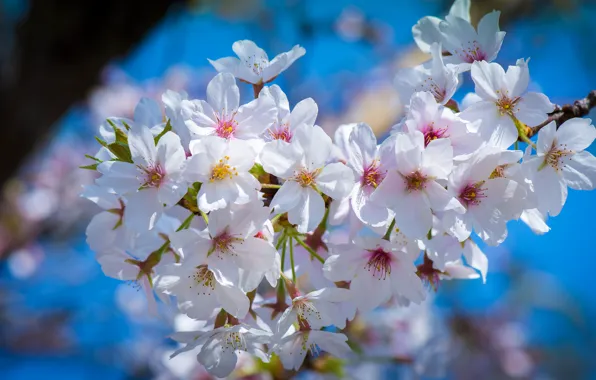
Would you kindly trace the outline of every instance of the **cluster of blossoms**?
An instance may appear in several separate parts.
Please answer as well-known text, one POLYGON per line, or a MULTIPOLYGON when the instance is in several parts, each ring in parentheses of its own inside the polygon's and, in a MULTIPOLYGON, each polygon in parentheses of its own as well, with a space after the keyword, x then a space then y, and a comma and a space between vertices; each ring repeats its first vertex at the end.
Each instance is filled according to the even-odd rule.
POLYGON ((520 219, 538 234, 548 232, 547 217, 557 215, 565 202, 568 188, 590 190, 596 183, 596 159, 585 150, 596 137, 596 130, 589 120, 576 118, 557 126, 555 120, 539 130, 536 144, 530 138, 531 126, 543 125, 554 107, 545 95, 527 91, 529 80, 528 62, 522 59, 506 70, 494 62, 504 37, 498 26, 499 11, 487 14, 474 30, 470 23, 468 0, 456 1, 445 21, 427 16, 412 29, 419 47, 433 56, 427 64, 398 72, 396 85, 408 107, 405 117, 379 145, 369 125, 358 123, 340 126, 332 140, 316 123, 318 107, 310 97, 291 107, 281 87, 268 84, 306 52, 299 46, 270 60, 264 51, 250 41, 237 41, 232 47, 237 56, 210 61, 219 73, 207 85, 206 100, 192 99, 169 90, 162 96, 165 118, 158 103, 144 98, 136 107, 133 119, 110 118, 100 128, 100 150, 89 167, 102 175, 82 194, 106 210, 93 218, 87 230, 87 240, 107 276, 133 282, 145 291, 151 309, 156 312, 156 296, 167 305, 173 300, 180 312, 199 322, 195 331, 178 331, 171 337, 182 345, 173 355, 192 350, 207 372, 225 378, 236 366, 239 353, 246 352, 267 363, 274 354, 287 370, 300 370, 306 356, 324 352, 342 358, 353 355, 342 330, 355 317, 392 301, 396 308, 421 303, 441 280, 485 278, 489 262, 475 241, 497 246, 507 238, 507 221, 520 219), (475 85, 475 93, 466 97, 461 110, 452 97, 468 71, 475 85), (252 84, 256 99, 241 105, 237 80, 252 84), (527 145, 525 152, 518 149, 519 142, 527 145))

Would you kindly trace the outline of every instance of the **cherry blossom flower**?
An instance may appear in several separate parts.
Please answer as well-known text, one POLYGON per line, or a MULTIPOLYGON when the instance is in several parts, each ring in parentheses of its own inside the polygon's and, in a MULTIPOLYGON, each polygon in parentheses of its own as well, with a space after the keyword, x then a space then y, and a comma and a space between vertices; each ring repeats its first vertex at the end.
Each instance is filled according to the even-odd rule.
POLYGON ((312 98, 305 99, 296 104, 290 112, 289 102, 285 94, 278 85, 274 85, 270 87, 266 87, 260 92, 259 97, 270 97, 274 102, 277 108, 277 120, 264 134, 264 140, 282 140, 286 142, 291 142, 297 128, 302 127, 311 128, 314 126, 318 111, 318 107, 312 98))
POLYGON ((188 331, 176 333, 171 336, 172 339, 180 343, 185 343, 186 346, 174 352, 170 357, 174 357, 182 353, 201 347, 197 357, 198 361, 206 368, 209 373, 219 378, 227 377, 235 369, 238 359, 238 354, 242 352, 247 352, 257 357, 265 362, 269 361, 268 355, 264 352, 263 343, 267 343, 269 335, 267 332, 259 330, 243 325, 237 325, 233 326, 226 326, 220 327, 208 332, 200 331, 188 331))
POLYGON ((526 193, 525 188, 514 181, 494 174, 498 166, 501 153, 500 149, 486 146, 479 150, 468 160, 458 165, 454 170, 449 179, 449 192, 455 196, 466 209, 465 213, 461 214, 450 212, 446 212, 443 220, 446 230, 461 241, 467 240, 473 229, 487 244, 496 245, 504 241, 507 235, 506 222, 512 219, 517 219, 521 214, 526 193))
POLYGON ((117 194, 125 197, 127 210, 124 215, 124 221, 127 226, 139 232, 151 229, 164 210, 174 205, 183 197, 187 190, 187 183, 182 177, 182 168, 185 161, 185 154, 180 142, 180 138, 172 132, 168 132, 162 136, 156 146, 153 136, 148 128, 143 126, 133 128, 129 131, 128 140, 133 163, 118 161, 105 161, 98 165, 97 170, 104 175, 96 180, 98 185, 111 189, 117 194))
POLYGON ((322 352, 326 352, 338 358, 347 358, 351 353, 351 349, 346 343, 347 337, 343 334, 325 331, 312 330, 298 331, 286 336, 271 349, 278 355, 284 368, 290 370, 299 370, 308 352, 314 357, 316 357, 322 352))
POLYGON ((437 102, 444 105, 451 100, 459 85, 458 73, 457 68, 444 65, 440 44, 435 43, 430 46, 430 52, 432 56, 432 60, 424 64, 411 68, 400 69, 397 73, 394 81, 402 102, 407 104, 414 93, 419 92, 429 92, 433 95, 437 102))
POLYGON ((345 327, 347 317, 339 304, 348 301, 350 293, 348 289, 334 288, 324 288, 309 293, 303 296, 299 295, 293 298, 290 307, 288 307, 279 320, 278 330, 283 336, 287 332, 292 324, 297 322, 299 326, 317 330, 327 326, 333 325, 339 328, 345 327))
POLYGON ((480 146, 481 140, 473 131, 468 122, 456 116, 454 112, 448 108, 438 104, 430 92, 418 92, 411 97, 410 104, 403 126, 404 132, 409 132, 420 131, 424 136, 424 142, 426 147, 432 141, 443 138, 448 139, 453 149, 454 158, 474 152, 480 146))
POLYGON ((207 136, 199 140, 193 140, 190 149, 193 155, 188 161, 183 175, 190 182, 202 182, 197 199, 199 209, 205 212, 221 209, 233 204, 245 204, 256 198, 261 185, 249 171, 255 163, 256 153, 248 142, 240 140, 228 140, 215 136, 207 136))
POLYGON ((446 20, 440 22, 439 27, 442 37, 442 45, 451 55, 445 59, 446 63, 454 64, 458 65, 459 72, 463 72, 469 70, 473 62, 484 61, 490 62, 495 59, 501 47, 505 34, 505 32, 499 30, 499 23, 500 11, 493 11, 483 16, 478 25, 476 31, 469 20, 453 15, 446 16, 446 20))
POLYGON ((567 198, 567 187, 578 190, 593 190, 596 185, 596 160, 593 155, 584 150, 592 144, 596 136, 596 130, 589 119, 573 118, 563 123, 557 130, 555 121, 550 123, 539 131, 537 145, 537 154, 523 162, 530 174, 534 189, 538 202, 538 208, 545 216, 547 212, 552 216, 559 214, 567 198))
POLYGON ((463 211, 462 205, 437 181, 446 180, 453 167, 452 150, 450 142, 446 139, 435 139, 425 146, 424 135, 418 131, 411 133, 400 133, 396 135, 394 167, 390 168, 386 176, 372 196, 372 200, 385 205, 391 209, 395 214, 396 223, 405 234, 412 238, 419 238, 425 236, 432 226, 432 211, 438 212, 449 210, 463 211))
POLYGON ((265 51, 258 47, 253 41, 247 40, 234 41, 232 48, 238 57, 227 57, 216 60, 209 60, 212 66, 220 73, 229 73, 241 80, 251 84, 260 85, 274 80, 279 74, 287 69, 292 63, 305 54, 305 49, 299 45, 295 45, 290 51, 279 54, 270 61, 265 51))
POLYGON ((215 135, 227 139, 256 139, 276 121, 276 107, 271 97, 260 97, 244 105, 239 106, 239 90, 234 77, 228 73, 221 73, 211 80, 207 87, 207 101, 201 100, 183 100, 181 104, 183 117, 189 130, 199 136, 215 135))
POLYGON ((322 220, 325 208, 323 199, 317 190, 335 199, 340 199, 348 195, 353 186, 354 181, 352 171, 342 163, 325 164, 331 153, 332 141, 320 127, 316 126, 311 129, 301 129, 297 130, 296 140, 289 144, 284 141, 278 140, 266 145, 261 153, 260 160, 265 171, 285 180, 284 183, 271 201, 271 207, 275 213, 281 213, 288 212, 288 218, 290 222, 297 225, 297 230, 302 233, 312 231, 322 220))
POLYGON ((376 237, 363 237, 348 245, 339 245, 333 248, 333 255, 326 260, 324 268, 325 276, 332 281, 351 281, 350 288, 352 295, 352 301, 356 303, 359 310, 363 312, 369 311, 386 302, 393 296, 402 296, 415 303, 420 303, 426 296, 420 279, 416 274, 416 267, 413 262, 416 258, 402 250, 400 246, 376 237))
MULTIPOLYGON (((420 50, 426 53, 431 53, 433 44, 442 41, 442 37, 440 27, 441 19, 433 16, 426 16, 419 20, 412 28, 413 37, 420 50)), ((471 0, 455 0, 450 9, 449 16, 457 17, 465 21, 470 22, 470 6, 471 0)))
POLYGON ((518 131, 515 123, 516 119, 529 126, 537 125, 545 121, 554 107, 544 94, 533 92, 526 92, 529 81, 529 71, 525 61, 521 60, 514 66, 509 66, 507 73, 498 63, 476 62, 472 65, 471 75, 474 81, 476 94, 480 96, 483 100, 472 104, 460 114, 461 118, 471 121, 480 120, 479 132, 483 139, 488 141, 492 145, 508 149, 518 138, 518 131))
POLYGON ((190 151, 189 149, 190 141, 198 137, 189 130, 185 123, 182 106, 184 101, 188 99, 188 95, 184 92, 176 92, 168 89, 162 96, 162 101, 165 107, 165 113, 171 125, 173 131, 180 137, 182 145, 187 156, 190 156, 190 151))

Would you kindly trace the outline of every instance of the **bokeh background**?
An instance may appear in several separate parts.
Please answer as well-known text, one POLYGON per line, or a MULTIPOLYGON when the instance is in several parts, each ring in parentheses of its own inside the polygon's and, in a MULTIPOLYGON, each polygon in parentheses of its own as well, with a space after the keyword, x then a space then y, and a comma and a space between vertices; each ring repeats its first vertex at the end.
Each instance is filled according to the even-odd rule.
MULTIPOLYGON (((96 0, 0 0, 0 185, 2 189, 0 208, 0 379, 153 379, 206 378, 200 371, 190 375, 165 360, 165 352, 174 346, 166 337, 172 330, 172 322, 147 317, 144 298, 134 287, 105 277, 85 242, 84 229, 97 207, 78 196, 81 186, 94 180, 94 172, 78 169, 97 148, 92 139, 100 122, 109 116, 130 116, 137 101, 144 95, 159 100, 164 89, 185 90, 193 97, 203 97, 206 84, 215 73, 206 60, 232 55, 231 44, 238 39, 253 39, 272 56, 300 43, 308 52, 276 81, 288 95, 291 104, 310 96, 320 105, 318 123, 330 133, 342 122, 367 121, 381 138, 400 117, 403 108, 391 82, 397 69, 426 60, 413 43, 410 27, 424 15, 445 15, 451 0, 188 0, 184 1, 96 0)), ((509 240, 499 248, 486 250, 490 260, 487 284, 477 281, 442 282, 429 312, 438 322, 430 326, 441 331, 429 345, 434 351, 417 352, 417 359, 397 355, 380 370, 359 369, 359 377, 483 379, 596 379, 596 251, 594 247, 596 193, 571 191, 564 212, 548 222, 553 231, 537 237, 521 223, 511 223, 509 240)), ((497 61, 503 65, 514 64, 517 58, 530 58, 531 87, 547 94, 555 104, 569 103, 596 88, 596 1, 584 0, 472 0, 473 20, 494 8, 502 11, 501 28, 508 33, 497 61)), ((418 332, 402 320, 384 329, 403 345, 418 332)), ((458 97, 473 89, 468 76, 458 97)), ((241 85, 242 97, 253 96, 249 85, 241 85)), ((383 341, 368 333, 372 349, 383 341)), ((372 316, 369 324, 384 323, 372 316)))

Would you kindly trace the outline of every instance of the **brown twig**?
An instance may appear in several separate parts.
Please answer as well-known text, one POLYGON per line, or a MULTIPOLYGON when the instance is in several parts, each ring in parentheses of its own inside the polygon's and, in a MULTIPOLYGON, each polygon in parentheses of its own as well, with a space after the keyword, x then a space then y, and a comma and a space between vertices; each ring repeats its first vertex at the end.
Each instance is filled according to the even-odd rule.
POLYGON ((544 122, 534 127, 528 128, 527 136, 530 137, 534 136, 538 131, 553 121, 555 121, 557 126, 558 127, 566 121, 575 117, 582 117, 588 115, 591 109, 596 107, 596 90, 592 90, 585 98, 575 101, 574 103, 561 106, 556 106, 554 111, 550 113, 548 119, 544 122))

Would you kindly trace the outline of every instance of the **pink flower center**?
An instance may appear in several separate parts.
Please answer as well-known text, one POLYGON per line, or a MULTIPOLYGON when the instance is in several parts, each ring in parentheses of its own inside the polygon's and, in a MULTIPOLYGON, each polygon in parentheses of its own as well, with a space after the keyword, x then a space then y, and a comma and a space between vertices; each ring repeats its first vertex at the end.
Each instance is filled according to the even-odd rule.
POLYGON ((166 174, 164 168, 158 163, 145 168, 140 169, 144 172, 145 181, 142 186, 148 188, 157 188, 161 185, 165 178, 166 174))
POLYGON ((241 239, 237 238, 230 234, 226 230, 216 237, 212 238, 212 245, 211 252, 220 253, 232 253, 233 244, 237 242, 241 241, 241 239))
POLYGON ((365 267, 370 273, 371 271, 373 276, 379 280, 385 280, 387 276, 391 274, 391 268, 392 256, 381 248, 377 248, 376 250, 369 251, 370 254, 369 259, 365 267))
POLYGON ((485 193, 486 189, 481 187, 484 183, 484 181, 481 181, 474 184, 469 184, 464 187, 461 191, 459 195, 459 200, 467 207, 474 205, 478 205, 481 203, 482 199, 486 197, 485 193))
POLYGON ((282 124, 282 125, 275 128, 269 130, 269 134, 272 140, 281 140, 287 142, 291 142, 293 136, 292 132, 287 124, 282 124))
POLYGON ((295 173, 293 179, 297 182, 303 187, 313 187, 315 184, 316 178, 320 173, 320 169, 319 169, 312 171, 307 171, 309 170, 303 168, 299 171, 295 173))
POLYGON ((407 192, 418 191, 422 191, 426 186, 427 181, 430 179, 419 171, 416 171, 404 177, 404 180, 406 184, 406 188, 407 192))
POLYGON ((232 116, 231 118, 227 119, 224 118, 220 119, 218 117, 215 133, 218 136, 227 139, 234 137, 234 134, 238 125, 232 116))
POLYGON ((377 188, 378 186, 385 177, 386 173, 381 171, 379 167, 380 164, 378 160, 375 159, 368 167, 364 168, 363 174, 361 178, 361 186, 365 188, 368 187, 377 188))
POLYGON ((461 49, 456 50, 456 54, 465 62, 469 63, 473 63, 475 61, 480 61, 487 60, 487 55, 481 48, 477 41, 468 41, 467 44, 462 44, 461 49))
POLYGON ((194 273, 188 276, 196 285, 201 287, 203 291, 197 294, 207 295, 211 295, 211 290, 214 290, 215 286, 214 277, 212 272, 208 269, 207 265, 199 265, 194 273))
POLYGON ((436 128, 435 129, 434 124, 431 123, 423 128, 421 132, 424 134, 425 148, 430 142, 440 138, 445 138, 450 137, 445 133, 447 132, 447 128, 436 128))

